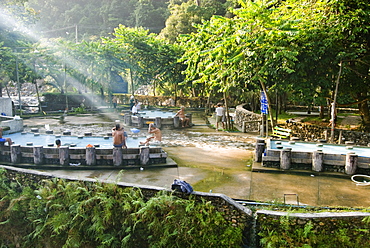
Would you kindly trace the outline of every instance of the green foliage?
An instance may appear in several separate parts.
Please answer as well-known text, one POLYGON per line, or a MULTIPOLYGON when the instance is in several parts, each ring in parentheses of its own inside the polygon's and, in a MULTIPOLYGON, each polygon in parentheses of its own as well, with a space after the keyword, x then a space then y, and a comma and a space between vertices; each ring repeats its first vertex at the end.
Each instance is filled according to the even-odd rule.
POLYGON ((77 114, 82 114, 86 113, 86 111, 85 107, 81 106, 73 109, 75 110, 73 112, 77 114))
POLYGON ((289 214, 278 218, 265 218, 258 234, 261 238, 260 243, 262 247, 295 247, 300 247, 304 248, 315 247, 324 247, 328 248, 333 247, 370 247, 368 242, 369 224, 365 224, 365 228, 360 227, 355 223, 350 222, 337 219, 324 219, 324 220, 307 221, 303 224, 298 222, 297 218, 292 218, 289 214))
POLYGON ((212 90, 232 93, 231 98, 241 98, 245 91, 256 90, 263 90, 272 93, 289 93, 291 100, 304 102, 309 105, 314 104, 326 105, 327 99, 332 99, 340 62, 344 67, 340 82, 340 92, 339 103, 350 105, 350 101, 359 103, 359 107, 363 118, 370 128, 370 117, 367 104, 368 95, 369 48, 368 50, 370 12, 369 5, 362 1, 308 1, 304 0, 278 1, 249 1, 239 0, 241 8, 232 10, 233 18, 214 16, 209 21, 197 26, 197 31, 182 37, 181 41, 185 51, 182 61, 187 65, 186 72, 186 81, 194 88, 202 85, 209 90, 209 94, 214 94, 212 90))
POLYGON ((149 243, 154 247, 190 247, 197 243, 202 247, 234 247, 240 245, 241 229, 229 226, 220 212, 217 212, 210 202, 203 201, 201 205, 193 199, 187 200, 177 199, 170 195, 161 194, 150 199, 142 209, 137 212, 138 222, 142 225, 147 226, 150 232, 149 243))
POLYGON ((0 239, 3 244, 22 247, 43 247, 47 246, 56 247, 214 247, 238 247, 241 243, 241 227, 235 227, 229 222, 208 202, 199 202, 194 199, 185 200, 176 197, 167 192, 161 192, 148 200, 144 198, 139 189, 133 188, 123 188, 113 184, 97 183, 73 181, 69 182, 59 179, 46 180, 35 190, 7 180, 3 171, 0 175, 1 216, 0 239))
POLYGON ((196 31, 196 24, 201 24, 203 21, 208 20, 214 15, 225 15, 229 6, 228 1, 222 0, 210 0, 194 1, 170 1, 169 7, 168 7, 171 13, 169 17, 166 20, 166 24, 165 28, 161 30, 160 37, 164 38, 172 43, 176 42, 179 35, 185 34, 189 34, 196 31), (201 3, 198 6, 197 3, 201 3))
POLYGON ((49 37, 61 37, 75 41, 77 36, 77 41, 88 40, 92 37, 108 36, 114 28, 121 24, 130 27, 145 27, 153 32, 158 33, 164 26, 165 20, 168 16, 167 11, 167 0, 112 0, 102 1, 96 0, 82 1, 66 0, 62 2, 59 0, 48 0, 46 4, 43 0, 29 0, 29 5, 33 7, 39 14, 40 19, 38 24, 49 37))

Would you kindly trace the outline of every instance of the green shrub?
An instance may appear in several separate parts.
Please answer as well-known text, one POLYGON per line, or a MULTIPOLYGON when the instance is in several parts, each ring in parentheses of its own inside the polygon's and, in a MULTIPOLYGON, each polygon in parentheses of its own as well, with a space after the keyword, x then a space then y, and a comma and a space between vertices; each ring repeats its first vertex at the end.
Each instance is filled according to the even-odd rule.
POLYGON ((95 183, 79 181, 67 181, 59 179, 46 180, 36 190, 13 183, 6 179, 4 173, 0 173, 1 210, 6 210, 1 212, 0 239, 5 247, 148 247, 237 247, 242 245, 242 232, 240 227, 236 227, 224 219, 221 213, 216 211, 214 207, 208 202, 199 202, 194 199, 185 200, 177 197, 168 192, 160 192, 152 198, 146 201, 140 190, 136 188, 122 188, 114 184, 95 183))
POLYGON ((298 248, 296 247, 308 248, 312 247, 335 248, 361 247, 365 248, 370 246, 368 235, 369 235, 369 222, 364 219, 362 227, 355 222, 333 218, 320 221, 319 219, 315 224, 314 220, 305 222, 304 224, 299 224, 296 219, 288 215, 278 218, 265 218, 258 234, 261 237, 260 242, 261 247, 267 247, 272 248, 285 247, 298 248))

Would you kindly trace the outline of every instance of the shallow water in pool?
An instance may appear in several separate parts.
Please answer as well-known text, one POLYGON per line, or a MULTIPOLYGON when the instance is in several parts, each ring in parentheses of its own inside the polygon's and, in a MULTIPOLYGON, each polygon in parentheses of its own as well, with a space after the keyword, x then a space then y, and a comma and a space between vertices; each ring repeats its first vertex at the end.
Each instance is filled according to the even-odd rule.
POLYGON ((279 149, 290 148, 294 151, 311 152, 319 150, 321 150, 325 153, 330 154, 340 154, 344 155, 350 152, 353 152, 359 156, 366 157, 370 157, 370 148, 351 146, 341 145, 337 145, 321 143, 311 143, 299 142, 279 141, 271 141, 270 146, 273 149, 277 149, 278 146, 283 146, 279 149))
POLYGON ((142 110, 144 111, 139 111, 139 113, 142 117, 147 118, 154 118, 158 117, 165 118, 173 118, 176 113, 175 113, 171 111, 152 110, 142 110))
MULTIPOLYGON (((102 148, 113 148, 112 141, 112 137, 88 137, 90 136, 84 137, 59 135, 36 134, 32 133, 15 133, 7 135, 7 137, 11 138, 14 143, 23 146, 27 146, 28 143, 33 143, 28 146, 37 146, 41 145, 45 147, 49 146, 50 147, 55 146, 55 142, 57 139, 61 140, 62 146, 67 146, 85 147, 89 144, 96 146, 98 145, 102 148)), ((128 148, 138 147, 140 141, 146 140, 143 137, 139 138, 127 137, 126 143, 128 148)))

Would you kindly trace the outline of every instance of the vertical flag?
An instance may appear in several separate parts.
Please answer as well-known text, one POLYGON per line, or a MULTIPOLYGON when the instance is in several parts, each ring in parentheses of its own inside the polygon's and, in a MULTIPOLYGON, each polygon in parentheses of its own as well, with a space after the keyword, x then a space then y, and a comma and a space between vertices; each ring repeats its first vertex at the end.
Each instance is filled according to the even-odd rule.
POLYGON ((264 91, 261 91, 261 95, 260 99, 261 105, 261 112, 262 114, 266 114, 267 116, 268 112, 268 102, 265 94, 264 91))

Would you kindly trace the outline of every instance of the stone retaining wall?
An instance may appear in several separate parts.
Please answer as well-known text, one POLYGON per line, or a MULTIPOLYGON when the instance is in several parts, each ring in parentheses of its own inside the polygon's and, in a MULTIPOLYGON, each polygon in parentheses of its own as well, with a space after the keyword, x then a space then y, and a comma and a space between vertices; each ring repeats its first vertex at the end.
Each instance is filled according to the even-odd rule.
MULTIPOLYGON (((354 231, 345 233, 339 238, 355 239, 356 232, 362 232, 359 230, 364 230, 364 234, 356 236, 368 235, 365 230, 368 230, 368 224, 362 220, 370 215, 370 213, 366 212, 344 212, 338 213, 332 212, 310 213, 290 213, 278 211, 262 210, 258 210, 256 213, 256 233, 268 230, 275 231, 275 235, 279 236, 279 234, 289 231, 284 229, 284 225, 280 222, 287 222, 287 217, 289 220, 289 227, 292 229, 306 230, 306 225, 313 226, 311 234, 325 237, 325 235, 332 237, 340 232, 341 229, 354 231), (285 220, 280 220, 285 217, 285 220)), ((309 237, 309 231, 307 231, 307 236, 309 237)), ((284 238, 284 234, 279 237, 284 238)), ((363 247, 368 247, 365 243, 363 247)), ((364 236, 364 240, 368 239, 364 236)), ((335 246, 327 246, 331 248, 335 246)), ((339 248, 342 245, 338 244, 339 248)))
MULTIPOLYGON (((292 130, 291 135, 300 139, 298 140, 307 141, 330 140, 331 128, 314 125, 296 122, 297 123, 289 123, 284 125, 284 127, 292 130)), ((368 146, 370 143, 370 133, 359 132, 339 129, 335 129, 334 134, 334 143, 340 144, 344 144, 346 141, 350 141, 357 145, 362 146, 368 146)))
MULTIPOLYGON (((224 218, 229 221, 234 225, 242 225, 246 228, 244 230, 245 244, 249 247, 254 244, 258 248, 258 234, 262 227, 271 226, 272 230, 277 221, 274 220, 288 216, 296 219, 296 225, 304 226, 308 221, 312 221, 314 225, 323 228, 334 230, 338 227, 334 224, 339 220, 357 228, 366 228, 362 219, 370 215, 369 213, 357 211, 338 213, 329 212, 313 213, 291 213, 279 211, 261 210, 256 211, 255 214, 248 208, 243 206, 227 196, 222 194, 207 193, 199 192, 195 192, 191 193, 200 201, 204 199, 211 202, 220 212, 224 213, 224 218)), ((80 181, 81 179, 65 176, 55 175, 48 173, 32 170, 0 165, 0 167, 6 170, 8 179, 21 185, 25 185, 33 183, 38 183, 45 179, 59 178, 72 181, 80 181)), ((131 187, 140 188, 144 196, 150 198, 160 191, 169 191, 169 189, 159 187, 138 185, 104 180, 99 180, 99 182, 114 183, 121 187, 131 187)), ((189 194, 174 192, 177 196, 185 199, 189 198, 189 194)), ((97 181, 94 179, 85 178, 84 181, 95 183, 97 181)))
POLYGON ((243 105, 238 105, 235 110, 235 116, 234 123, 237 125, 242 128, 242 132, 255 132, 260 130, 261 123, 262 119, 260 114, 257 114, 253 112, 249 111, 244 108, 245 104, 241 104, 243 105))
POLYGON ((12 99, 10 98, 6 98, 0 97, 0 114, 5 114, 7 116, 13 116, 12 99))

